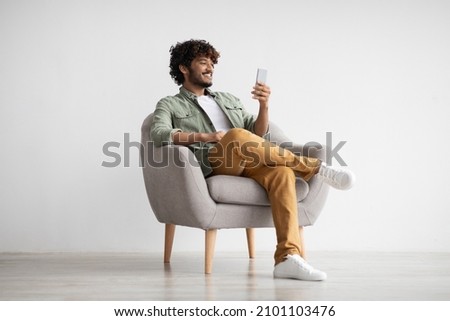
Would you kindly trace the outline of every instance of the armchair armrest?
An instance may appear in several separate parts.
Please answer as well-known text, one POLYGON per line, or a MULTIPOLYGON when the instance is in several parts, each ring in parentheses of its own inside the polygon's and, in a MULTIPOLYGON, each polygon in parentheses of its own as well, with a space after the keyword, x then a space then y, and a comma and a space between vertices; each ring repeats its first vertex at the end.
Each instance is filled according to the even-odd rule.
POLYGON ((326 146, 319 144, 321 143, 311 142, 313 143, 308 143, 304 145, 300 144, 292 143, 285 143, 281 144, 282 147, 287 149, 298 155, 315 158, 317 158, 323 161, 326 161, 326 146))
POLYGON ((291 139, 285 135, 281 128, 274 123, 270 121, 269 128, 269 140, 274 143, 278 145, 295 153, 295 154, 309 157, 318 158, 323 161, 326 161, 326 146, 316 143, 299 144, 293 143, 291 139))
POLYGON ((143 168, 144 180, 149 200, 154 213, 158 220, 163 223, 181 225, 206 229, 214 218, 216 208, 216 204, 210 197, 206 183, 199 164, 194 155, 187 147, 178 145, 168 145, 160 147, 152 146, 152 142, 148 140, 148 146, 142 146, 141 151, 141 160, 143 168))

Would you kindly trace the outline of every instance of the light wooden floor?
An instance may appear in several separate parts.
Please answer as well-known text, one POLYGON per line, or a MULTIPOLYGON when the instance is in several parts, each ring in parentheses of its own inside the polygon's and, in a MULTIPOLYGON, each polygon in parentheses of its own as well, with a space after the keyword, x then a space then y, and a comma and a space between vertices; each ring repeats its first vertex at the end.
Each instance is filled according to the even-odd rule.
POLYGON ((450 300, 450 253, 334 253, 318 252, 309 254, 309 259, 312 264, 328 273, 328 280, 323 282, 312 282, 272 279, 272 253, 257 253, 257 258, 250 260, 246 257, 246 253, 215 253, 213 274, 205 276, 203 272, 203 253, 179 253, 173 252, 171 265, 162 263, 162 254, 17 254, 0 254, 0 300, 204 300, 396 300, 450 300))

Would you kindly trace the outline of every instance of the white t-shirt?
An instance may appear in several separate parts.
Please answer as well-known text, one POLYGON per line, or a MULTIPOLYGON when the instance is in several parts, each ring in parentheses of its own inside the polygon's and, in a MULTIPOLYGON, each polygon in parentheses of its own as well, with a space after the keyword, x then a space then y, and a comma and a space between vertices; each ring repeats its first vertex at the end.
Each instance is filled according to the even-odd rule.
POLYGON ((229 120, 223 111, 220 107, 211 96, 207 95, 197 97, 197 100, 200 105, 208 115, 212 122, 217 132, 218 131, 227 131, 232 128, 232 126, 229 120))

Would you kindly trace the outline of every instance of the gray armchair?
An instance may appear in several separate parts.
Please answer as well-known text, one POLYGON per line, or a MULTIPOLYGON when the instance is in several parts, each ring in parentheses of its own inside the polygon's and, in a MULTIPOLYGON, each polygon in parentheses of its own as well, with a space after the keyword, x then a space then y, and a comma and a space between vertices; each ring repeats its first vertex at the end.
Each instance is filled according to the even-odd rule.
MULTIPOLYGON (((273 227, 271 208, 265 190, 255 181, 249 178, 221 175, 213 176, 205 179, 194 155, 187 147, 176 145, 168 145, 161 147, 155 147, 150 136, 153 114, 150 114, 143 122, 141 134, 141 148, 140 153, 146 190, 151 207, 158 221, 165 224, 165 239, 164 262, 169 264, 176 225, 198 228, 205 230, 205 274, 211 273, 216 235, 217 229, 232 228, 246 228, 249 257, 254 258, 254 237, 253 228, 273 227)), ((313 177, 308 183, 297 177, 297 188, 298 210, 301 239, 303 243, 303 226, 312 225, 317 219, 324 205, 328 192, 328 186, 320 180, 313 177)), ((304 146, 292 144, 280 129, 274 123, 270 123, 270 140, 296 153, 324 159, 326 151, 319 145, 312 145, 304 146)))

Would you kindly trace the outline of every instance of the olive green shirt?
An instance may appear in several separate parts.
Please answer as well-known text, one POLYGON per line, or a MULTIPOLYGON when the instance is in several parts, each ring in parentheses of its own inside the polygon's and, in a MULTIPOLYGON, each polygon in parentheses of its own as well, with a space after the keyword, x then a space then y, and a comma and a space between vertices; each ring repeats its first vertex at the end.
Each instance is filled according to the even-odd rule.
MULTIPOLYGON (((156 146, 160 146, 173 144, 172 135, 177 132, 189 132, 206 133, 217 132, 213 124, 206 112, 204 111, 197 101, 197 96, 181 86, 178 95, 165 97, 158 102, 155 110, 150 135, 156 146)), ((248 130, 254 132, 255 119, 253 115, 247 112, 238 98, 228 93, 220 92, 213 92, 206 89, 207 94, 212 97, 224 112, 231 124, 235 128, 243 128, 248 130)), ((209 143, 198 142, 188 146, 193 152, 199 162, 204 175, 207 176, 211 174, 212 170, 208 160, 208 151, 215 144, 209 143)))

